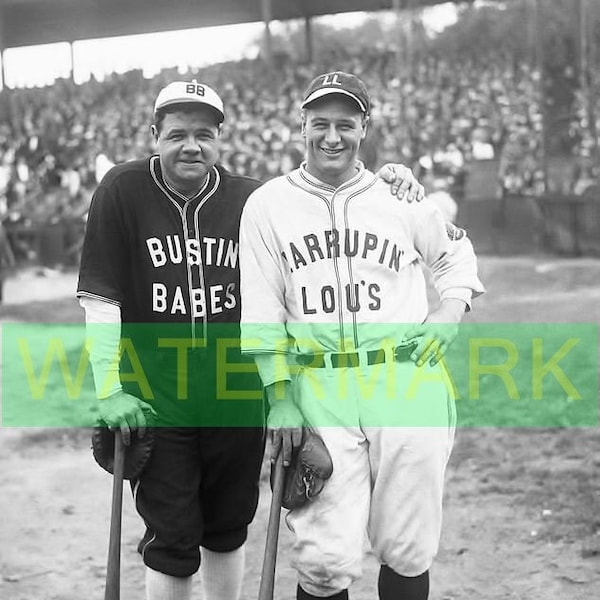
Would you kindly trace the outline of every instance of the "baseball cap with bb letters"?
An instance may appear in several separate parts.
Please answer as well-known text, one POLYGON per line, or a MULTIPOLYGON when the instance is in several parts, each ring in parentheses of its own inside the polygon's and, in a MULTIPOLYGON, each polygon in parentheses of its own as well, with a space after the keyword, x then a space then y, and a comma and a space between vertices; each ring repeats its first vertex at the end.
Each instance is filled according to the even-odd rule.
POLYGON ((205 105, 214 109, 218 114, 221 122, 225 117, 223 101, 214 89, 208 86, 197 82, 194 80, 190 82, 180 81, 173 82, 162 88, 156 99, 154 107, 154 115, 159 109, 176 104, 192 104, 196 103, 205 105))
POLYGON ((365 84, 359 78, 354 75, 340 71, 333 72, 320 75, 311 82, 305 92, 301 108, 305 108, 310 104, 316 100, 330 94, 341 94, 350 97, 356 102, 363 113, 368 114, 370 110, 370 98, 365 84))

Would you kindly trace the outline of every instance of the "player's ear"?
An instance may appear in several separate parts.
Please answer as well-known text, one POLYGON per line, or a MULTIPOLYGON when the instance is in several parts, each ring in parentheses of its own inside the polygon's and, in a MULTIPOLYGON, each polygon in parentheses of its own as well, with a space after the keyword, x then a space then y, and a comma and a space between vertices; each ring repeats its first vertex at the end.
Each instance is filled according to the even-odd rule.
POLYGON ((158 142, 159 132, 155 124, 151 125, 151 133, 153 138, 155 142, 158 142))
POLYGON ((362 118, 362 127, 361 140, 365 139, 367 131, 369 120, 370 119, 369 115, 364 114, 362 118))
POLYGON ((301 114, 301 133, 302 137, 306 137, 306 111, 302 109, 301 114))

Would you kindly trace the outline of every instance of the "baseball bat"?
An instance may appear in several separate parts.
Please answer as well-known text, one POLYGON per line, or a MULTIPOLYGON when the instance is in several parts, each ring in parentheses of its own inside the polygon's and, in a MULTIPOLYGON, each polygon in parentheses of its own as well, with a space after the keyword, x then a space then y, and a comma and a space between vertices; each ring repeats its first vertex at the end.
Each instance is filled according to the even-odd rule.
POLYGON ((281 508, 284 485, 284 472, 282 451, 280 451, 274 466, 274 477, 271 503, 267 531, 265 547, 262 570, 259 591, 259 600, 273 600, 275 572, 281 508))
POLYGON ((106 580, 104 600, 120 600, 120 572, 121 538, 122 506, 123 485, 125 450, 121 433, 119 429, 115 433, 114 463, 111 516, 106 580))

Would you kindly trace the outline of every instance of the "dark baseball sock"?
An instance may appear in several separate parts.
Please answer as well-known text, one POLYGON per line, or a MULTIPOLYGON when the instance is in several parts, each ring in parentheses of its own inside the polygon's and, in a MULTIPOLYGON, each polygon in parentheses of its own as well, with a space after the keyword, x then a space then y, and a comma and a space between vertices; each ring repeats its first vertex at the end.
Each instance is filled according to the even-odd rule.
MULTIPOLYGON (((297 600, 325 600, 320 597, 314 596, 306 592, 298 584, 297 589, 297 600)), ((348 600, 348 590, 344 590, 332 596, 328 596, 326 600, 348 600)))
POLYGON ((380 600, 427 600, 429 593, 429 572, 427 571, 416 577, 405 577, 397 573, 386 565, 382 565, 380 571, 378 583, 379 596, 380 600))

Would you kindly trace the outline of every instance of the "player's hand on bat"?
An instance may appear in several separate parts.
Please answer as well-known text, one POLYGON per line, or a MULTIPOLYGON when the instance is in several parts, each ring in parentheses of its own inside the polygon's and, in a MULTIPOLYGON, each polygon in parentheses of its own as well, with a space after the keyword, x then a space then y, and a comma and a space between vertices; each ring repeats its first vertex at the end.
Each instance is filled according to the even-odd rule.
POLYGON ((147 421, 145 410, 156 416, 154 409, 146 403, 135 397, 122 391, 120 391, 106 398, 99 400, 99 411, 101 420, 109 426, 112 430, 120 429, 124 444, 129 446, 131 438, 131 431, 137 429, 140 437, 144 436, 146 431, 147 421))
POLYGON ((408 328, 405 333, 405 339, 410 340, 414 339, 419 343, 411 355, 411 359, 420 367, 428 361, 432 367, 440 361, 458 334, 459 326, 466 308, 466 303, 458 299, 444 299, 438 308, 430 313, 423 324, 416 324, 408 328))
POLYGON ((267 422, 267 431, 270 444, 268 452, 268 456, 271 462, 275 461, 280 451, 282 452, 283 464, 286 468, 291 463, 292 451, 302 443, 302 429, 304 422, 303 416, 293 400, 290 381, 273 383, 266 388, 267 395, 270 407, 267 422))
POLYGON ((400 200, 404 199, 410 203, 415 201, 420 202, 425 196, 424 188, 415 177, 411 169, 401 164, 391 163, 386 163, 377 173, 378 176, 390 185, 390 193, 395 196, 400 200))

